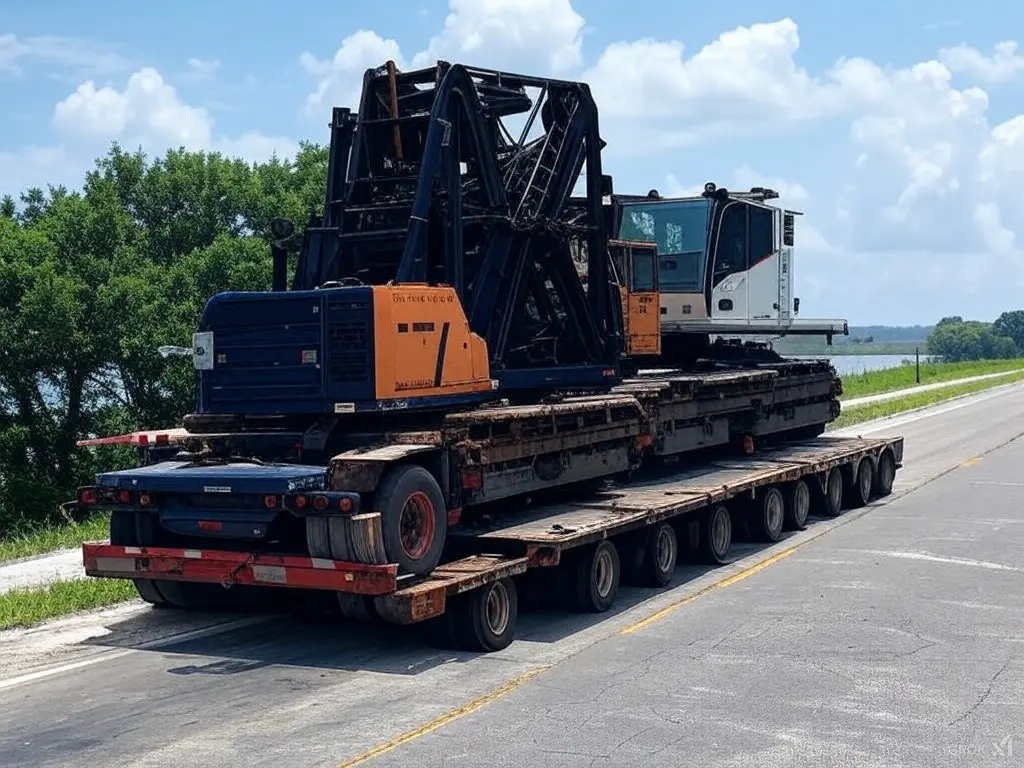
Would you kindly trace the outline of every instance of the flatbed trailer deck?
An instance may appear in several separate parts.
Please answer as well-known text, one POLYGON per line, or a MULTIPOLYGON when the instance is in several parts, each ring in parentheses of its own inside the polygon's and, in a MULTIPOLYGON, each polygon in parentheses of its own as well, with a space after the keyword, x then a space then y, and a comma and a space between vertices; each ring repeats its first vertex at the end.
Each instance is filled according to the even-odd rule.
POLYGON ((367 564, 312 557, 202 549, 121 546, 93 543, 83 545, 84 566, 88 576, 327 591, 341 595, 353 612, 399 624, 425 623, 434 637, 466 650, 492 651, 508 646, 514 635, 518 603, 516 584, 526 577, 554 578, 576 609, 601 612, 612 606, 620 581, 667 587, 675 570, 680 542, 710 564, 727 563, 734 527, 743 526, 757 538, 770 543, 781 539, 784 529, 803 529, 810 514, 832 517, 890 492, 896 470, 902 465, 903 438, 824 438, 778 445, 748 457, 716 459, 676 472, 657 474, 570 502, 557 502, 503 514, 486 524, 453 527, 450 535, 455 556, 424 577, 402 576, 394 563, 367 564))

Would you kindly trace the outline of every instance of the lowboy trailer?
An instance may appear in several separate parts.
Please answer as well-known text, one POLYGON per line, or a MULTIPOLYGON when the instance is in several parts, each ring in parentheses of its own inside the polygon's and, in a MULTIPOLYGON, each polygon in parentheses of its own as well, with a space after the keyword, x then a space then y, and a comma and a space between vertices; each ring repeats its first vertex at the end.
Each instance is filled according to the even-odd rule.
MULTIPOLYGON (((421 624, 433 639, 448 647, 485 652, 506 648, 514 636, 518 612, 518 588, 524 583, 538 578, 548 591, 561 594, 576 611, 603 612, 613 605, 620 583, 666 588, 671 583, 682 548, 710 565, 727 563, 735 528, 742 527, 755 539, 766 542, 780 541, 786 530, 803 530, 810 515, 833 517, 891 492, 896 471, 902 464, 903 438, 822 438, 771 445, 750 456, 714 458, 682 471, 655 470, 646 477, 564 501, 553 500, 452 527, 448 536, 450 555, 424 577, 401 573, 396 563, 367 564, 319 557, 224 549, 125 545, 115 533, 110 544, 88 543, 82 547, 87 576, 132 579, 150 602, 175 603, 183 598, 182 586, 212 589, 219 593, 312 590, 325 595, 337 594, 343 613, 400 624, 421 624)), ((128 530, 129 539, 139 530, 140 513, 116 508, 112 532, 128 530)), ((328 495, 312 492, 308 503, 328 495)))
POLYGON ((131 578, 144 601, 181 608, 230 608, 295 594, 295 587, 328 597, 344 614, 428 625, 459 647, 493 650, 511 641, 517 609, 516 583, 554 570, 577 606, 601 612, 612 602, 620 576, 667 584, 674 567, 678 532, 717 562, 727 557, 732 521, 744 521, 761 538, 778 539, 785 518, 802 528, 810 506, 837 515, 843 498, 864 504, 874 488, 886 494, 902 457, 902 440, 813 442, 840 413, 841 380, 828 360, 787 360, 761 344, 721 342, 662 323, 661 278, 682 315, 707 318, 710 305, 747 315, 765 302, 788 314, 790 259, 771 255, 791 245, 790 220, 716 190, 714 201, 641 200, 616 194, 602 167, 598 110, 587 85, 447 63, 403 73, 391 62, 366 72, 359 110, 333 109, 324 206, 301 231, 283 218, 271 221, 272 291, 221 292, 208 300, 192 340, 197 400, 178 431, 80 441, 80 445, 146 441, 142 467, 101 474, 77 493, 80 506, 111 509, 110 545, 84 545, 88 574, 131 578), (501 121, 513 115, 529 115, 517 139, 501 121), (665 480, 673 462, 688 468, 665 480), (585 174, 585 196, 571 195, 585 174), (761 277, 778 273, 769 291, 761 277))

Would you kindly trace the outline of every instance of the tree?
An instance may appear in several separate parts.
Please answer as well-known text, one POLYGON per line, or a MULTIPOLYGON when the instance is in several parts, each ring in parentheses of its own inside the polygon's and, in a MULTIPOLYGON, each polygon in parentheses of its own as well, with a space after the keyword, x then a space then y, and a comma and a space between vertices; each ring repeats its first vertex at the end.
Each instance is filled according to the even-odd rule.
POLYGON ((977 321, 965 321, 954 318, 943 318, 930 333, 926 343, 928 354, 939 356, 945 361, 952 362, 987 359, 1002 359, 1014 357, 1017 353, 1017 348, 1012 338, 997 334, 990 324, 977 321))
POLYGON ((252 164, 215 153, 174 150, 151 161, 142 152, 128 153, 115 144, 86 176, 81 192, 57 187, 27 190, 17 205, 10 197, 0 201, 0 536, 46 521, 95 471, 93 453, 75 447, 76 440, 89 434, 173 425, 193 407, 194 393, 192 367, 178 359, 163 360, 155 350, 162 344, 187 344, 207 298, 221 290, 270 288, 269 223, 275 214, 290 217, 300 226, 321 206, 327 166, 327 148, 304 143, 294 159, 252 164))
POLYGON ((992 329, 995 334, 1011 338, 1014 342, 1018 354, 1024 352, 1024 310, 1014 310, 1001 313, 993 324, 992 329))

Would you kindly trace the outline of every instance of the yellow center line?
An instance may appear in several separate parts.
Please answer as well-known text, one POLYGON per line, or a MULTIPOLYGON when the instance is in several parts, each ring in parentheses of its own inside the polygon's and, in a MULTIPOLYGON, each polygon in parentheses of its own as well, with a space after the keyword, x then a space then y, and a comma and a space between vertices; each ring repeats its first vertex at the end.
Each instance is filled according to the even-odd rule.
POLYGON ((456 709, 452 710, 429 722, 404 733, 353 758, 340 764, 337 768, 352 768, 393 750, 400 746, 425 735, 473 712, 498 699, 514 691, 533 678, 548 669, 550 665, 544 665, 530 670, 499 687, 456 709))
POLYGON ((736 573, 722 579, 676 601, 662 609, 639 621, 620 630, 619 635, 627 635, 641 630, 667 616, 679 608, 714 590, 727 587, 739 582, 795 553, 799 547, 811 539, 777 553, 736 573))

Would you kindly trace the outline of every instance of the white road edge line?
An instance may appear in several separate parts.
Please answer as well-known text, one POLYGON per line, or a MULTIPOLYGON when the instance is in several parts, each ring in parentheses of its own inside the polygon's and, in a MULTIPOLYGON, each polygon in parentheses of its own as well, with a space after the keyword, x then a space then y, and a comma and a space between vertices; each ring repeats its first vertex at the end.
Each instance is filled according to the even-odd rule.
POLYGON ((142 643, 123 649, 99 653, 89 658, 58 665, 0 681, 0 691, 49 677, 125 656, 137 651, 152 650, 171 645, 222 633, 267 621, 269 616, 255 616, 231 620, 212 626, 184 632, 142 643))

